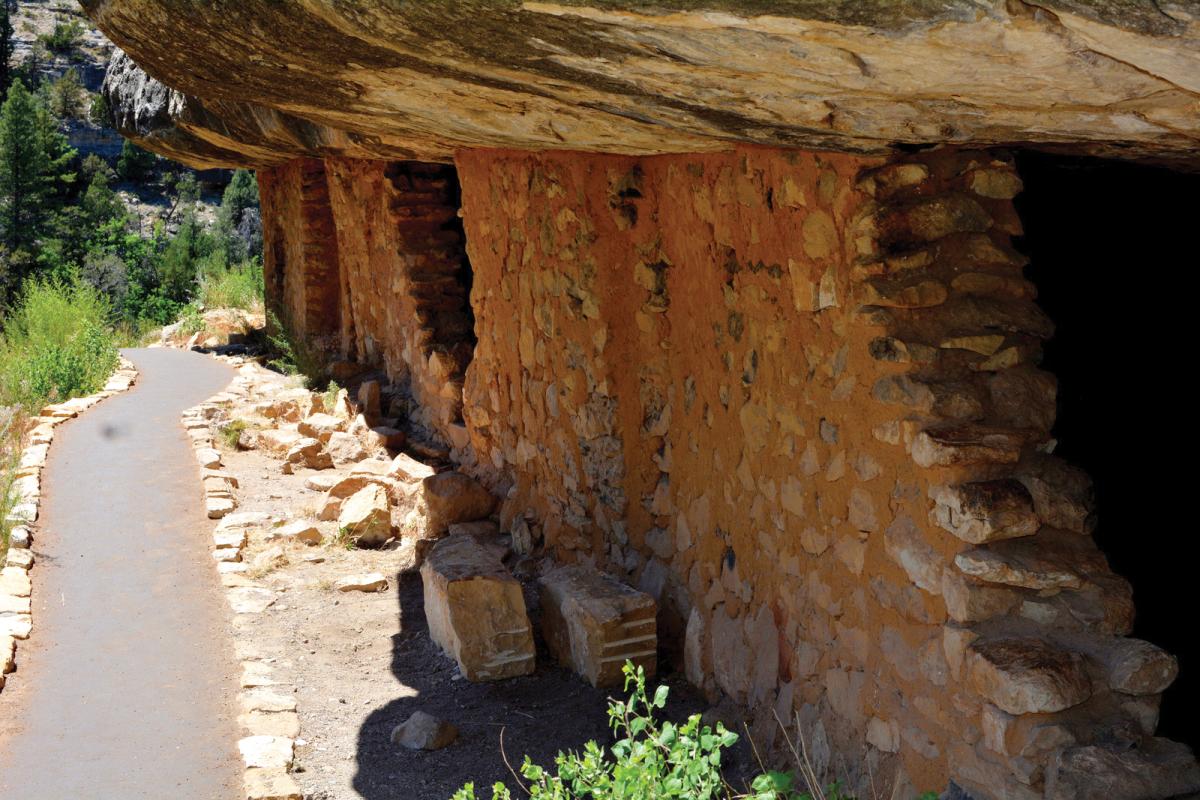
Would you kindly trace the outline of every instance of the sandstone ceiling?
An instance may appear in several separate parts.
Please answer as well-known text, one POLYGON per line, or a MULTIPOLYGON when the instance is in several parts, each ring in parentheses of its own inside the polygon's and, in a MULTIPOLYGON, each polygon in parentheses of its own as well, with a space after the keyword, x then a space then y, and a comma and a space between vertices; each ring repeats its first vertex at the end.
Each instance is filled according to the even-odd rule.
POLYGON ((88 14, 126 53, 111 68, 106 88, 122 129, 158 152, 201 166, 267 166, 305 153, 446 161, 460 148, 487 147, 650 153, 720 150, 736 142, 873 152, 929 143, 1032 144, 1110 155, 1200 163, 1200 0, 560 0, 556 3, 484 0, 81 0, 88 14))

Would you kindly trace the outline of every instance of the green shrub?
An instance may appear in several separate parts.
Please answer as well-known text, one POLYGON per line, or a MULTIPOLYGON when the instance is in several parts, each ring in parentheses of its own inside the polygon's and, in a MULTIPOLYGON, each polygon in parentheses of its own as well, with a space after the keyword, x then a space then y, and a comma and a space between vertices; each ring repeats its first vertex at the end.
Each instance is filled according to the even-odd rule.
MULTIPOLYGON (((660 685, 651 699, 647 694, 644 670, 627 661, 623 668, 629 700, 610 700, 608 718, 616 740, 607 753, 592 740, 585 744, 582 754, 573 751, 556 755, 554 773, 532 763, 527 755, 520 769, 523 790, 533 800, 657 800, 673 798, 680 800, 854 800, 837 781, 822 787, 802 747, 791 746, 798 774, 776 771, 762 773, 751 782, 749 793, 738 793, 726 783, 721 774, 722 752, 736 743, 739 737, 718 722, 715 729, 702 725, 700 715, 692 715, 681 725, 656 720, 654 714, 665 707, 669 689, 660 685)), ((492 800, 512 800, 512 793, 502 782, 492 786, 492 800)), ((475 787, 469 782, 453 796, 452 800, 476 800, 475 787)), ((936 800, 936 793, 926 792, 916 800, 936 800)))
POLYGON ((52 32, 48 34, 42 34, 37 39, 51 52, 62 55, 71 55, 80 44, 85 29, 81 22, 73 19, 69 20, 58 19, 52 32))
POLYGON ((14 490, 15 478, 20 459, 22 440, 21 433, 25 425, 24 415, 18 407, 0 408, 0 561, 2 561, 8 549, 12 525, 7 521, 16 501, 14 490))
POLYGON ((261 265, 257 259, 252 259, 241 264, 227 267, 219 263, 203 266, 199 282, 198 299, 207 308, 234 308, 249 311, 259 311, 263 308, 264 282, 261 265))
POLYGON ((293 335, 287 322, 282 320, 273 312, 268 312, 268 332, 267 337, 270 356, 267 365, 287 375, 303 376, 307 386, 311 388, 323 385, 327 381, 325 353, 302 337, 293 335))
MULTIPOLYGON (((607 753, 593 741, 588 742, 581 753, 559 753, 555 760, 555 771, 551 772, 535 764, 526 756, 520 772, 529 783, 526 789, 533 800, 596 800, 677 798, 681 800, 714 800, 730 796, 720 770, 722 751, 737 742, 738 736, 718 723, 715 729, 703 726, 699 715, 693 715, 682 725, 656 721, 654 714, 666 705, 668 687, 660 686, 652 698, 647 695, 644 670, 627 662, 624 668, 627 691, 632 689, 628 701, 610 700, 609 721, 617 740, 607 753)), ((453 800, 476 800, 474 785, 468 784, 455 794, 453 800)), ((511 800, 511 793, 502 783, 493 787, 493 800, 511 800)))
POLYGON ((114 335, 108 327, 110 308, 108 302, 98 291, 81 282, 29 281, 11 312, 0 339, 0 405, 18 405, 31 410, 48 401, 59 401, 99 391, 117 366, 118 354, 114 335))

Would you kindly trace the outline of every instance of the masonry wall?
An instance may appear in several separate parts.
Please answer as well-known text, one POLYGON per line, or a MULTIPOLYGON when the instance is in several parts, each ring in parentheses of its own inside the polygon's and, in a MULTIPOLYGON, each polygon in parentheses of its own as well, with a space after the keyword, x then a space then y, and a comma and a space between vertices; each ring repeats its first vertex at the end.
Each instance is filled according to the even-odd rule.
POLYGON ((264 275, 268 305, 282 323, 302 332, 317 344, 332 344, 340 330, 340 298, 342 294, 337 245, 324 161, 312 159, 298 159, 275 169, 259 171, 260 198, 264 222, 264 275))
MULTIPOLYGON (((413 388, 418 420, 453 440, 455 457, 503 497, 502 523, 520 549, 543 548, 561 560, 593 562, 657 597, 663 652, 714 700, 723 695, 752 711, 754 737, 765 744, 777 736, 777 717, 805 736, 819 771, 831 764, 854 783, 942 788, 950 778, 982 797, 1080 797, 1099 768, 1093 741, 1171 756, 1168 746, 1151 740, 1159 694, 1174 676, 1175 662, 1156 647, 1126 639, 1133 613, 1128 585, 1110 572, 1088 536, 1094 521, 1088 478, 1052 457, 1055 380, 1036 368, 1041 341, 1052 333, 1009 240, 1021 230, 1010 201, 1021 185, 1008 162, 985 153, 945 153, 905 162, 746 147, 724 154, 644 158, 481 151, 460 153, 456 163, 473 287, 474 358, 464 337, 439 346, 421 275, 452 275, 468 263, 452 246, 455 196, 430 186, 444 168, 340 160, 325 163, 336 242, 337 285, 341 343, 346 354, 382 365, 413 388), (407 225, 431 210, 436 224, 407 225)), ((292 174, 288 166, 264 183, 267 226, 284 205, 266 200, 292 174)), ((435 309, 458 315, 462 292, 446 289, 435 309)), ((284 286, 298 269, 287 245, 284 286)))
POLYGON ((453 167, 429 164, 335 159, 327 161, 333 214, 339 240, 340 266, 345 282, 341 300, 343 353, 361 362, 385 367, 388 374, 406 385, 415 401, 411 419, 432 435, 454 445, 466 443, 462 417, 462 389, 465 369, 471 359, 474 343, 473 323, 468 300, 469 273, 459 212, 458 186, 453 167))
POLYGON ((1086 477, 1049 457, 1055 381, 1033 365, 1052 326, 1038 310, 1009 239, 1021 229, 1009 201, 1021 186, 1010 165, 984 154, 949 155, 901 166, 844 156, 748 149, 720 155, 647 158, 472 152, 458 157, 470 254, 476 273, 477 352, 467 377, 465 413, 480 471, 507 494, 503 524, 567 560, 591 561, 655 595, 693 683, 754 709, 755 735, 770 742, 777 717, 798 722, 822 768, 836 752, 859 781, 900 773, 918 787, 941 787, 949 776, 985 797, 1071 796, 1069 746, 1113 735, 1133 741, 1152 730, 1161 679, 1134 686, 1114 675, 1129 650, 1137 663, 1174 674, 1169 656, 1125 641, 1132 614, 1128 585, 1111 574, 1090 540, 1091 491, 1086 477))

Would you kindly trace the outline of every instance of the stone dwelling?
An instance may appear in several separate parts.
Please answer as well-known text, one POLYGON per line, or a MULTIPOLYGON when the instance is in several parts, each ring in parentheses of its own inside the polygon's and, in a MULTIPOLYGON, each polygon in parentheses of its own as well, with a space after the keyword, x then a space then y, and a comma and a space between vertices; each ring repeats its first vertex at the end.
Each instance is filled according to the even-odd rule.
POLYGON ((711 697, 742 703, 765 733, 778 716, 887 788, 898 771, 919 788, 959 786, 974 798, 1168 797, 1200 791, 1200 772, 1186 747, 1156 736, 1160 698, 1179 670, 1173 655, 1134 637, 1133 586, 1113 570, 1092 537, 1097 518, 1089 475, 1055 453, 1056 377, 1038 366, 1055 324, 1037 305, 1020 246, 1024 223, 1013 204, 1024 184, 1013 151, 1113 158, 1191 172, 1200 162, 1200 4, 1192 0, 913 0, 842 4, 811 0, 457 0, 228 1, 82 0, 88 14, 121 48, 105 84, 122 129, 147 147, 198 167, 255 167, 262 192, 268 298, 290 327, 340 358, 381 367, 413 397, 412 423, 502 498, 501 526, 562 561, 591 563, 658 599, 660 656, 711 697))

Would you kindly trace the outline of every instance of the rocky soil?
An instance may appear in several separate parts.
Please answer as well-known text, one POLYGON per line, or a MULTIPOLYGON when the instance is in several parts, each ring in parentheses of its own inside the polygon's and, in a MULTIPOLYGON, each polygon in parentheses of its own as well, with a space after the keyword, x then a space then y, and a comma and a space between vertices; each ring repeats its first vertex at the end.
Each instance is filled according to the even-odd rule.
MULTIPOLYGON (((305 798, 447 798, 469 779, 484 787, 500 779, 516 787, 506 762, 518 767, 525 754, 548 765, 557 751, 580 747, 587 739, 609 740, 605 711, 606 691, 593 688, 568 669, 555 665, 538 633, 538 665, 532 675, 494 682, 472 683, 429 637, 418 565, 423 549, 401 535, 374 549, 356 547, 345 525, 319 518, 334 485, 352 475, 382 475, 396 461, 416 471, 414 456, 442 468, 419 443, 403 454, 364 434, 362 451, 347 459, 345 443, 323 448, 338 453, 336 466, 313 470, 274 447, 321 420, 312 412, 303 424, 295 408, 333 401, 328 409, 348 427, 363 405, 350 402, 348 391, 330 399, 298 389, 297 382, 235 356, 240 374, 220 411, 210 411, 205 425, 187 422, 196 444, 214 443, 217 454, 198 449, 211 468, 219 454, 220 475, 235 482, 232 503, 237 507, 219 526, 251 520, 245 544, 234 553, 216 551, 224 584, 253 602, 233 607, 237 657, 246 664, 243 683, 250 694, 264 690, 294 702, 298 717, 286 712, 243 722, 252 732, 295 738, 292 774, 305 798), (411 749, 392 741, 394 729, 419 710, 458 729, 450 744, 437 750, 411 749)), ((547 559, 514 557, 507 540, 495 534, 495 544, 506 553, 505 563, 519 571, 535 632, 541 616, 533 580, 553 566, 547 559)), ((671 717, 702 710, 702 703, 679 674, 662 678, 672 688, 671 717)), ((392 506, 395 533, 420 527, 423 510, 392 506)), ((734 774, 750 765, 748 753, 739 749, 729 761, 734 774)), ((404 474, 394 471, 381 482, 404 483, 404 474)), ((210 493, 210 504, 225 497, 210 493)), ((404 425, 395 419, 372 421, 404 425)), ((371 387, 363 393, 370 406, 371 387)))

